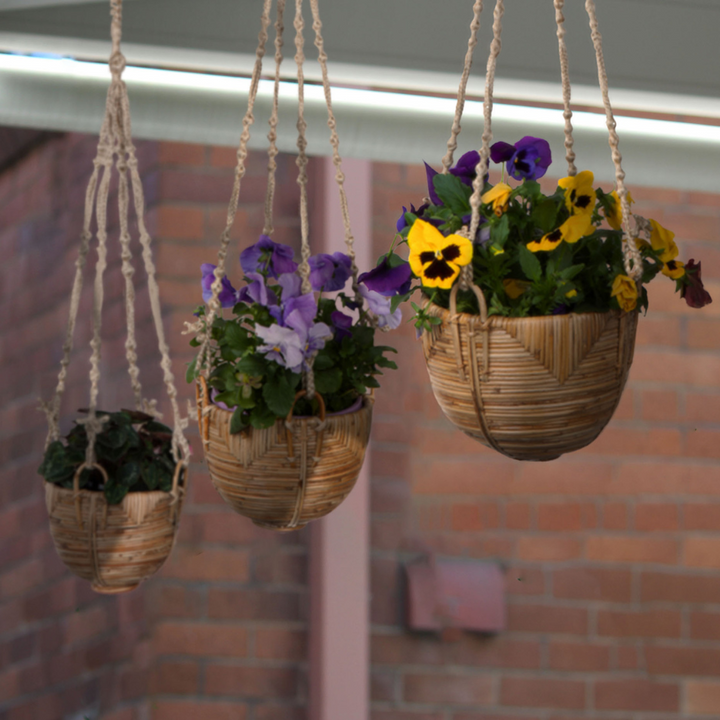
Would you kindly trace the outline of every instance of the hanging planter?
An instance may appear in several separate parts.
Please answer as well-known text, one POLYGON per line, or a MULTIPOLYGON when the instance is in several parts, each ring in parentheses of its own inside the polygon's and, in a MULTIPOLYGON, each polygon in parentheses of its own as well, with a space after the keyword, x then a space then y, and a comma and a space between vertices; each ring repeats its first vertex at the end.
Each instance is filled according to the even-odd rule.
POLYGON ((69 319, 57 386, 53 399, 44 405, 49 427, 44 458, 38 472, 45 478, 45 494, 52 538, 63 562, 76 575, 91 582, 94 591, 109 594, 128 592, 159 569, 172 549, 187 483, 189 447, 182 431, 188 420, 180 417, 176 390, 163 329, 158 288, 149 237, 144 220, 144 198, 131 134, 129 105, 126 87, 121 76, 126 63, 120 49, 122 0, 111 0, 113 52, 110 59, 111 81, 93 172, 87 189, 83 230, 71 297, 69 319), (107 414, 97 408, 100 373, 101 327, 107 247, 107 213, 110 182, 113 167, 117 168, 120 235, 127 326, 126 355, 136 409, 107 414), (148 284, 149 297, 159 348, 164 379, 173 414, 174 429, 159 423, 154 401, 144 400, 139 375, 135 334, 135 296, 129 228, 130 192, 133 199, 148 284), (59 429, 60 408, 73 347, 73 340, 83 282, 83 274, 92 238, 93 209, 97 218, 97 262, 95 272, 89 409, 62 441, 59 429))
POLYGON ((527 135, 514 144, 498 142, 491 146, 494 73, 500 46, 504 1, 496 0, 484 102, 484 129, 480 152, 469 151, 452 166, 483 2, 477 0, 448 150, 439 173, 427 166, 428 194, 418 209, 403 210, 397 225, 400 241, 409 246, 409 264, 423 294, 423 307, 414 306, 416 327, 422 333, 424 354, 433 391, 446 416, 463 432, 509 457, 522 460, 550 460, 590 444, 608 423, 619 402, 631 366, 639 311, 648 306, 645 284, 661 273, 675 281, 676 288, 693 308, 712 302, 700 280, 700 264, 679 262, 673 232, 630 211, 632 199, 625 186, 593 0, 586 0, 616 171, 616 190, 608 194, 595 186, 592 172, 577 172, 574 160, 568 67, 564 38, 563 0, 555 0, 565 108, 565 142, 568 173, 551 196, 544 194, 537 180, 544 176, 553 159, 548 142, 527 135), (487 173, 490 160, 502 166, 503 181, 491 185, 487 173))
POLYGON ((330 92, 317 0, 310 1, 328 111, 328 122, 348 251, 310 256, 304 106, 302 0, 295 0, 296 60, 298 71, 298 159, 300 198, 301 258, 296 264, 293 248, 272 241, 278 99, 285 0, 277 2, 275 92, 270 120, 268 178, 264 230, 258 242, 242 252, 240 262, 246 284, 237 291, 225 273, 225 260, 237 205, 267 35, 271 0, 264 1, 260 39, 240 145, 235 182, 217 265, 202 265, 203 298, 208 304, 197 309, 198 320, 188 327, 196 336, 190 343, 201 350, 188 371, 188 381, 196 381, 201 435, 212 482, 229 506, 261 527, 293 531, 335 509, 351 491, 360 473, 370 433, 373 391, 382 368, 396 367, 386 356, 393 348, 375 345, 375 330, 395 328, 400 323, 399 296, 409 288, 410 269, 382 263, 370 272, 358 275, 330 92))

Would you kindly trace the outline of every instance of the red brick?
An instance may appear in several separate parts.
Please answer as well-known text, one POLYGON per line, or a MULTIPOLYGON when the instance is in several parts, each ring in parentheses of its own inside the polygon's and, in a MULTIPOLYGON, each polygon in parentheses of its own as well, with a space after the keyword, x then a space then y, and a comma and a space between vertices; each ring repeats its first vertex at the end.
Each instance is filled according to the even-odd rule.
POLYGON ((687 573, 643 572, 641 576, 641 598, 642 602, 655 601, 678 603, 720 603, 720 577, 713 575, 694 575, 687 573))
POLYGON ((518 538, 517 549, 517 557, 523 562, 561 562, 579 558, 583 552, 581 542, 578 538, 558 536, 551 537, 535 536, 527 536, 518 538))
POLYGON ((255 655, 259 658, 273 660, 304 661, 307 654, 307 638, 305 632, 296 631, 274 628, 257 628, 255 635, 255 655))
POLYGON ((486 675, 428 674, 408 674, 404 676, 403 697, 407 702, 436 704, 443 703, 454 705, 490 705, 493 700, 493 685, 492 678, 486 675))
POLYGON ((701 350, 713 350, 717 351, 720 347, 720 322, 716 319, 711 320, 703 318, 697 319, 690 318, 687 322, 687 344, 690 349, 701 350))
POLYGON ((167 142, 158 143, 158 160, 162 163, 197 166, 205 165, 206 147, 202 145, 186 143, 171 142, 167 142))
POLYGON ((626 505, 622 503, 604 503, 602 510, 602 528, 609 530, 626 530, 628 526, 628 514, 626 505))
POLYGON ((688 503, 682 506, 683 524, 685 530, 697 530, 720 531, 720 505, 703 503, 703 504, 688 503))
POLYGON ((194 695, 198 693, 198 686, 199 668, 197 663, 185 662, 161 662, 155 674, 153 685, 155 693, 161 694, 184 695, 194 695))
POLYGON ((697 715, 717 717, 720 712, 720 683, 689 680, 685 682, 685 697, 684 712, 691 715, 697 715))
POLYGON ((444 720, 445 714, 430 713, 410 711, 394 710, 371 710, 371 720, 444 720))
POLYGON ((686 535, 684 542, 684 557, 685 565, 690 567, 720 568, 720 537, 714 537, 686 535))
POLYGON ((594 505, 587 503, 543 503, 538 505, 537 512, 537 524, 538 530, 553 531, 577 531, 596 527, 596 513, 594 505))
POLYGON ((247 550, 221 549, 213 548, 197 549, 185 547, 177 547, 160 573, 165 577, 185 580, 228 581, 242 582, 247 580, 249 575, 249 558, 247 550))
POLYGON ((688 431, 686 442, 686 454, 691 457, 720 459, 720 431, 698 428, 693 428, 688 431))
POLYGON ((621 465, 611 486, 605 490, 614 494, 691 495, 703 495, 716 496, 720 495, 720 467, 706 464, 697 464, 687 460, 680 464, 672 462, 628 462, 621 465))
POLYGON ((79 611, 67 617, 64 623, 64 644, 69 645, 86 640, 94 638, 99 635, 108 628, 108 624, 107 609, 103 606, 87 608, 85 611, 79 611))
POLYGON ((565 607, 558 605, 537 605, 513 603, 508 606, 508 632, 554 633, 563 634, 582 635, 586 634, 588 625, 587 609, 565 607))
POLYGON ((688 362, 686 354, 680 351, 668 351, 660 354, 640 347, 635 353, 631 376, 632 381, 654 382, 668 384, 680 381, 687 385, 717 388, 720 381, 720 359, 710 355, 694 355, 692 363, 688 362))
POLYGON ((471 504, 458 504, 451 505, 451 528, 456 531, 480 531, 488 529, 496 529, 499 525, 499 510, 497 505, 489 503, 471 504))
POLYGON ((551 641, 549 649, 549 665, 551 669, 572 672, 594 672, 608 670, 610 666, 610 646, 580 643, 571 643, 556 641, 551 641))
POLYGON ((190 701, 162 700, 158 699, 152 703, 152 720, 198 720, 202 718, 212 718, 212 720, 245 720, 247 716, 247 706, 238 703, 216 702, 208 701, 204 702, 190 701))
POLYGON ((649 563, 676 564, 678 560, 678 545, 675 540, 668 538, 646 537, 638 537, 630 535, 605 535, 588 537, 586 543, 586 557, 590 560, 619 563, 649 563))
POLYGON ((556 570, 553 574, 553 593, 555 597, 566 599, 583 600, 590 600, 627 603, 631 601, 632 595, 632 573, 628 570, 621 570, 581 567, 556 570))
POLYGON ((595 442, 579 452, 587 454, 622 455, 679 456, 682 450, 682 437, 679 430, 668 428, 637 429, 632 427, 622 427, 608 426, 595 442))
POLYGON ((639 668, 639 653, 638 648, 634 646, 616 645, 617 661, 617 668, 620 670, 634 670, 639 668))
MULTIPOLYGON (((647 317, 641 317, 640 321, 638 325, 636 342, 638 347, 645 346, 668 346, 674 348, 680 346, 681 342, 681 326, 680 319, 660 315, 656 317, 651 314, 647 317)), ((645 412, 643 416, 645 419, 645 412)))
POLYGON ((543 571, 532 567, 521 567, 512 566, 506 570, 505 577, 505 581, 506 592, 510 595, 541 595, 545 593, 545 579, 543 571))
POLYGON ((531 509, 529 504, 525 503, 510 502, 505 505, 505 528, 510 529, 521 530, 530 529, 531 525, 531 509))
MULTIPOLYGON (((162 205, 157 210, 157 225, 156 236, 176 240, 192 240, 202 237, 204 225, 204 213, 202 208, 182 206, 162 205)), ((167 246, 177 252, 184 252, 184 246, 167 246)))
POLYGON ((599 681, 595 682, 594 695, 595 708, 602 710, 621 710, 641 712, 645 711, 654 712, 677 712, 679 708, 679 685, 672 683, 651 681, 638 678, 636 679, 599 681))
POLYGON ((158 654, 169 654, 234 657, 244 657, 246 653, 246 628, 228 624, 214 624, 179 622, 165 622, 158 625, 155 631, 154 646, 158 654))
POLYGON ((293 669, 284 669, 265 667, 239 667, 224 665, 210 665, 206 667, 205 688, 206 695, 233 696, 239 699, 262 698, 289 698, 297 695, 297 672, 293 669))
POLYGON ((601 636, 626 637, 681 637, 681 615, 679 611, 673 610, 661 610, 645 609, 637 612, 630 612, 599 610, 597 617, 597 633, 601 636))
POLYGON ((711 640, 720 641, 720 613, 698 611, 692 613, 690 617, 690 637, 701 640, 711 640))
POLYGON ((645 648, 645 654, 647 669, 650 674, 673 675, 720 675, 720 650, 711 648, 697 647, 681 647, 652 645, 645 648))
POLYGON ((718 418, 720 418, 720 394, 706 393, 699 394, 691 393, 686 393, 685 398, 685 420, 697 423, 716 423, 718 418))
POLYGON ((656 503, 650 503, 648 504, 637 504, 635 507, 635 529, 643 531, 658 532, 678 530, 679 526, 678 509, 676 505, 656 503))
POLYGON ((581 709, 585 707, 585 686, 583 682, 545 678, 535 678, 505 677, 501 680, 500 698, 503 705, 519 707, 544 707, 556 709, 581 709))

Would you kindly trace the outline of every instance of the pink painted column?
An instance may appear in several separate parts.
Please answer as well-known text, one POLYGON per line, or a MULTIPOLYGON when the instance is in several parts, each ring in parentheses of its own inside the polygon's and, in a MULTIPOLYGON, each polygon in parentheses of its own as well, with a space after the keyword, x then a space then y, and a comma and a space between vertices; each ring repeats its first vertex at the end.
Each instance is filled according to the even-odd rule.
MULTIPOLYGON (((310 642, 310 720, 369 720, 369 448, 366 461, 354 490, 341 506, 326 517, 312 524, 310 576, 311 605, 310 642)), ((358 265, 361 271, 372 266, 371 162, 361 160, 343 159, 343 166, 358 265)), ((322 165, 322 177, 315 187, 316 206, 313 219, 317 228, 321 226, 324 252, 344 250, 344 232, 333 165, 330 158, 323 158, 315 167, 322 165)), ((311 237, 318 238, 311 227, 311 237)))

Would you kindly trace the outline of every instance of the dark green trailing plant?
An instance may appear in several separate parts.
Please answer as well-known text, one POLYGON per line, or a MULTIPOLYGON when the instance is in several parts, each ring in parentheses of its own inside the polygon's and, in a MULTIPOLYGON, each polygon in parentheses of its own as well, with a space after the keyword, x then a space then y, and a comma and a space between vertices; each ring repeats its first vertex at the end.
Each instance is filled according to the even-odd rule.
MULTIPOLYGON (((97 463, 105 469, 108 475, 107 484, 99 471, 84 469, 79 478, 80 489, 103 492, 109 505, 120 503, 128 492, 156 491, 171 491, 175 466, 171 450, 172 430, 149 415, 138 411, 122 410, 114 413, 97 411, 98 416, 109 417, 97 437, 95 447, 97 463)), ((85 461, 88 442, 85 427, 76 422, 66 437, 49 445, 38 471, 47 481, 65 488, 72 488, 75 471, 85 461)))

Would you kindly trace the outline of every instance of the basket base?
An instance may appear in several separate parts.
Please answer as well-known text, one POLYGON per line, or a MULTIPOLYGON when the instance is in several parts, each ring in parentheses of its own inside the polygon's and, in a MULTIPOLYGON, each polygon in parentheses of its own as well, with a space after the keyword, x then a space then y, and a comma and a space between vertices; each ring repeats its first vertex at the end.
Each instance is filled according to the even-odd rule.
POLYGON ((293 532, 301 529, 305 527, 308 523, 301 523, 294 527, 290 527, 278 526, 271 523, 266 523, 256 520, 252 520, 253 524, 264 529, 268 529, 273 530, 277 532, 293 532))
POLYGON ((109 595, 120 594, 132 591, 138 587, 140 583, 127 586, 109 586, 92 583, 91 586, 92 590, 97 593, 109 595))

